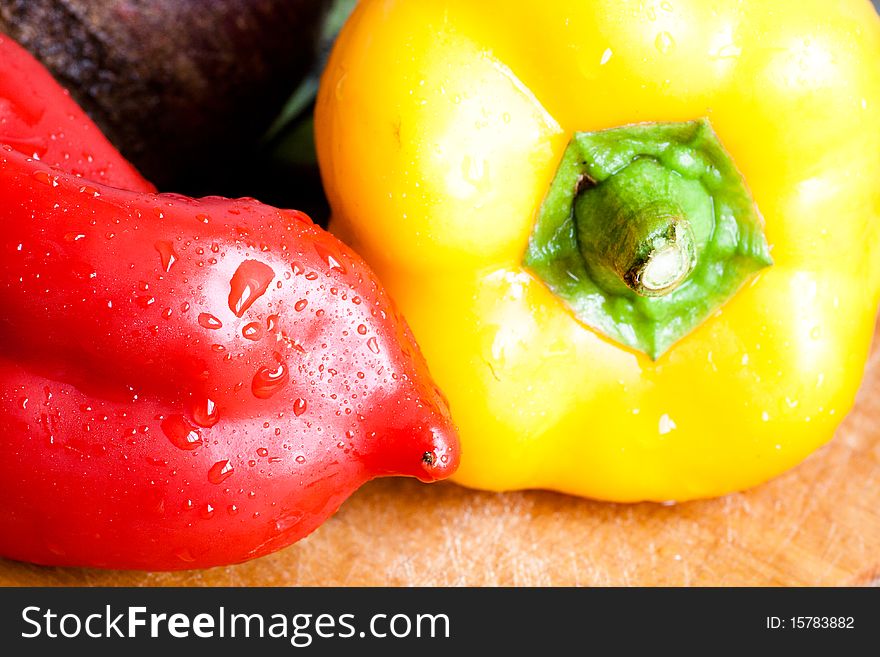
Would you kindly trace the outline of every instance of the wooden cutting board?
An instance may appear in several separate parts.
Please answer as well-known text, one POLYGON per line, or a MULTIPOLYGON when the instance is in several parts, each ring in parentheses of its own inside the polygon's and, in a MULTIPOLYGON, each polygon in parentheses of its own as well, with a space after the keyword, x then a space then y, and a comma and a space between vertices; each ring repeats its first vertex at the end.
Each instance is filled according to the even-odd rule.
POLYGON ((0 585, 252 586, 471 585, 551 586, 574 585, 819 585, 880 585, 880 348, 874 348, 856 406, 831 443, 790 472, 754 490, 717 499, 673 506, 604 504, 547 492, 483 493, 448 484, 423 485, 413 480, 381 480, 367 485, 342 506, 338 513, 308 538, 276 554, 233 567, 178 573, 149 573, 47 568, 0 560, 0 585))

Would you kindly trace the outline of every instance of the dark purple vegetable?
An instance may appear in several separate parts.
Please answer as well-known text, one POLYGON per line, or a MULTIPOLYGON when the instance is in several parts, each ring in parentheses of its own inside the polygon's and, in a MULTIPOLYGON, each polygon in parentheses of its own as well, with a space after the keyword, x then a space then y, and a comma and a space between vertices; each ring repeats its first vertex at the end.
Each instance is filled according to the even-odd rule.
POLYGON ((281 110, 293 90, 313 64, 329 0, 29 0, 1 0, 0 5, 0 29, 18 41, 42 61, 129 160, 161 188, 175 187, 175 191, 189 191, 200 186, 200 181, 216 179, 216 172, 237 168, 242 158, 232 158, 237 150, 250 151, 281 110))

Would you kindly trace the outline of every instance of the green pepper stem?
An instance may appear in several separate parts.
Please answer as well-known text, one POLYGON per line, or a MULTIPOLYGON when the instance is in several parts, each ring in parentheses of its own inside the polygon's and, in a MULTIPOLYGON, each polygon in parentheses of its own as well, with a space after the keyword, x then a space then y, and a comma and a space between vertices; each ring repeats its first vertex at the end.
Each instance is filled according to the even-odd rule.
POLYGON ((742 177, 706 118, 682 123, 647 123, 573 134, 538 213, 523 262, 584 325, 655 360, 714 313, 758 271, 772 264, 761 216, 742 177))
POLYGON ((653 159, 645 158, 632 163, 626 170, 598 185, 590 185, 578 193, 573 207, 581 254, 591 273, 611 290, 619 288, 621 283, 642 297, 659 297, 669 294, 679 287, 693 271, 697 261, 694 232, 691 224, 666 183, 669 172, 653 159))
POLYGON ((659 244, 655 242, 652 250, 643 264, 636 263, 626 271, 623 277, 628 286, 640 296, 664 296, 675 290, 689 275, 693 270, 695 263, 693 243, 693 232, 687 220, 674 219, 670 223, 669 238, 665 243, 659 244))

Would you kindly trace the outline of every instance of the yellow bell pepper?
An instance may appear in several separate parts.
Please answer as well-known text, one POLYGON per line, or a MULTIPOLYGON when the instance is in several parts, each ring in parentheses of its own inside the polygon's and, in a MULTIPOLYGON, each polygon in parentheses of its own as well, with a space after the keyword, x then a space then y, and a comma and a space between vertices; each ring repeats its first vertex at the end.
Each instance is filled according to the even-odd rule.
POLYGON ((460 428, 464 456, 455 479, 464 485, 493 490, 543 488, 612 501, 683 500, 715 496, 759 484, 798 463, 830 437, 853 403, 870 346, 880 286, 880 21, 867 0, 602 0, 582 1, 362 0, 335 46, 323 78, 315 117, 319 159, 334 218, 330 227, 360 251, 376 270, 411 326, 460 428))

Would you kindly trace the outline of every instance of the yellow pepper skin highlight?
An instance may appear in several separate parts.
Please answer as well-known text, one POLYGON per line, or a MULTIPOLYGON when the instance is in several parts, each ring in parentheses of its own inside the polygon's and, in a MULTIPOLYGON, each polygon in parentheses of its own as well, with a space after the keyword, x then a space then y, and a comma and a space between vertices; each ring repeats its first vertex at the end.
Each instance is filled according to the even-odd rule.
POLYGON ((828 440, 853 404, 871 342, 880 286, 880 20, 868 0, 662 0, 544 0, 362 0, 335 46, 322 81, 316 116, 318 156, 333 215, 331 229, 357 249, 378 273, 412 328, 461 431, 463 458, 454 479, 467 486, 493 490, 544 488, 615 502, 683 500, 716 496, 757 485, 793 466, 828 440), (580 320, 523 260, 543 204, 573 135, 644 123, 685 123, 706 119, 748 188, 762 219, 770 260, 695 328, 653 355, 623 343, 580 320))

